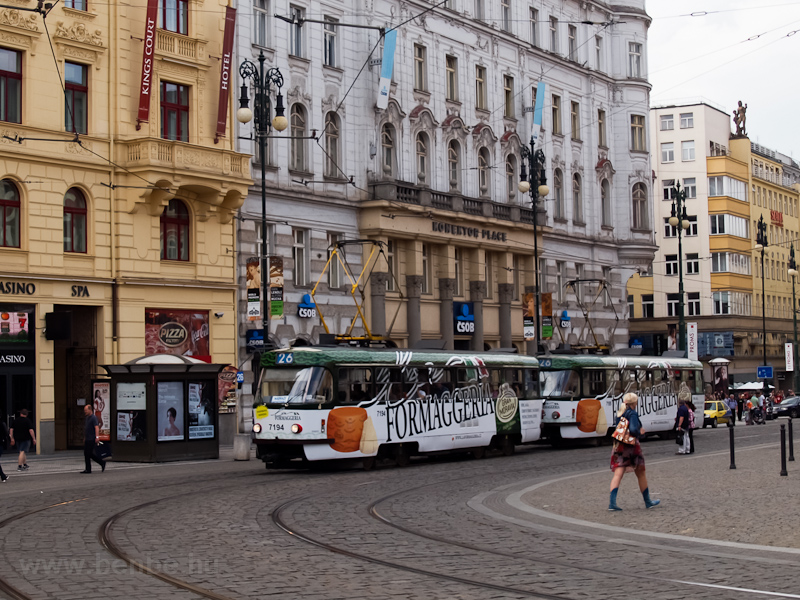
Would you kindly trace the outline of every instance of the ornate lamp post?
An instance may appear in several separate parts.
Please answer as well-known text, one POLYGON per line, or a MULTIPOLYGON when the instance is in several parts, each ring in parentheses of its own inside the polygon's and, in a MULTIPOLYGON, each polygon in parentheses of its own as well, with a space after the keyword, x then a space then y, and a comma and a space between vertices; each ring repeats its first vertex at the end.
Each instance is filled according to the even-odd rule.
POLYGON ((766 333, 765 302, 765 277, 764 264, 765 250, 768 245, 767 228, 767 224, 764 222, 763 215, 761 215, 757 224, 757 234, 755 250, 760 250, 761 254, 761 268, 762 290, 762 325, 763 347, 763 365, 767 366, 766 333))
MULTIPOLYGON (((797 329, 797 306, 795 285, 796 283, 796 278, 798 274, 793 243, 790 243, 790 253, 788 274, 792 277, 792 308, 794 335, 793 340, 793 362, 797 360, 797 344, 798 340, 797 329)), ((800 383, 798 383, 799 375, 796 361, 794 367, 794 389, 796 393, 800 393, 800 383)))
POLYGON ((678 245, 679 289, 679 301, 678 308, 679 312, 678 341, 678 350, 686 351, 685 313, 684 296, 683 265, 682 240, 682 232, 690 226, 686 210, 686 194, 685 189, 681 189, 680 183, 678 181, 672 189, 673 201, 671 209, 671 215, 668 222, 672 227, 677 229, 678 245))
POLYGON ((272 128, 280 132, 288 128, 288 122, 284 114, 283 96, 280 92, 284 82, 281 72, 276 68, 265 69, 265 57, 262 50, 258 58, 259 66, 246 59, 240 65, 239 72, 242 79, 240 98, 240 107, 237 112, 237 120, 242 123, 249 123, 255 115, 255 132, 258 144, 261 167, 261 200, 262 208, 261 231, 261 255, 262 315, 265 345, 269 335, 270 306, 268 297, 270 276, 267 252, 266 189, 266 141, 272 128), (277 87, 275 110, 276 116, 271 120, 271 108, 270 89, 272 85, 277 87), (247 80, 249 79, 255 92, 254 103, 255 114, 249 107, 248 89, 247 80))
POLYGON ((531 136, 530 147, 521 146, 521 180, 518 185, 519 191, 524 194, 530 191, 533 214, 534 252, 534 271, 535 319, 534 351, 527 354, 534 355, 539 354, 539 342, 541 333, 540 326, 540 316, 539 279, 537 215, 538 211, 538 198, 545 197, 549 194, 549 189, 546 184, 545 161, 545 156, 542 150, 534 150, 535 139, 531 136), (526 161, 528 167, 526 173, 526 161))

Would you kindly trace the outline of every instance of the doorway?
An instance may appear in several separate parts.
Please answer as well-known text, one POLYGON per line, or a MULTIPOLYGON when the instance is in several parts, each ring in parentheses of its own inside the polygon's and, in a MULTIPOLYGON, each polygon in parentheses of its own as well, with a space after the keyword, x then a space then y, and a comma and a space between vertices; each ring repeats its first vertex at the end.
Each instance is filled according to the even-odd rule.
POLYGON ((35 424, 35 375, 33 371, 29 372, 13 372, 15 373, 0 372, 0 405, 6 425, 10 429, 16 416, 18 415, 20 410, 25 409, 29 411, 29 418, 35 424))

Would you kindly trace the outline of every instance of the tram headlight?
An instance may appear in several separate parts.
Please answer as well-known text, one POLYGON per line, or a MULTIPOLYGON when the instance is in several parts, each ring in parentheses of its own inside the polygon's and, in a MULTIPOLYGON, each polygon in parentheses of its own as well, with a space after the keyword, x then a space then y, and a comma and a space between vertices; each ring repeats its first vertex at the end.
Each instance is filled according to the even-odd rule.
POLYGON ((299 424, 294 423, 291 427, 291 432, 297 434, 302 432, 302 426, 299 424))
POLYGON ((560 414, 559 412, 555 411, 551 415, 553 419, 559 419, 561 415, 560 414))
POLYGON ((258 433, 262 432, 262 428, 261 424, 257 423, 256 422, 253 426, 253 432, 258 433))

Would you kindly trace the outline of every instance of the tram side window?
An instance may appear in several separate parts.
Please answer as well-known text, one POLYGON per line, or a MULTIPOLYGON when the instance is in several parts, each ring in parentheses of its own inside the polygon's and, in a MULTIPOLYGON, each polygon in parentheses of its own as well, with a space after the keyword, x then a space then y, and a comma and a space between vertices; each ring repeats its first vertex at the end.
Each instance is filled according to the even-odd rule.
POLYGON ((339 368, 338 390, 337 401, 342 404, 358 404, 362 402, 370 400, 373 396, 372 381, 372 368, 356 367, 339 368))
POLYGON ((585 396, 590 397, 595 397, 604 395, 607 389, 606 384, 606 372, 602 370, 590 370, 588 369, 583 371, 583 391, 585 396))
POLYGON ((399 368, 381 368, 378 372, 377 381, 378 387, 387 389, 387 397, 389 401, 397 401, 405 398, 404 384, 402 370, 399 368))
POLYGON ((574 370, 554 370, 552 371, 540 371, 541 392, 543 397, 577 397, 580 392, 580 376, 578 372, 574 370))
POLYGON ((457 368, 457 381, 459 384, 472 383, 481 383, 482 381, 488 374, 487 370, 484 368, 457 368))
POLYGON ((607 390, 609 395, 613 397, 617 397, 621 396, 623 392, 621 372, 616 370, 608 370, 606 373, 607 390))
POLYGON ((693 394, 703 394, 703 385, 702 372, 694 370, 685 371, 687 383, 689 387, 693 394))
POLYGON ((437 397, 441 397, 446 393, 450 393, 454 389, 453 382, 453 373, 452 369, 434 368, 426 369, 427 373, 427 380, 430 385, 430 393, 437 397))
POLYGON ((621 371, 622 379, 622 394, 633 392, 635 393, 639 392, 640 382, 637 375, 640 373, 644 376, 644 372, 639 372, 632 370, 626 370, 621 371))
POLYGON ((538 372, 534 369, 521 369, 522 385, 522 394, 518 397, 521 399, 536 399, 540 397, 539 388, 539 377, 538 372))

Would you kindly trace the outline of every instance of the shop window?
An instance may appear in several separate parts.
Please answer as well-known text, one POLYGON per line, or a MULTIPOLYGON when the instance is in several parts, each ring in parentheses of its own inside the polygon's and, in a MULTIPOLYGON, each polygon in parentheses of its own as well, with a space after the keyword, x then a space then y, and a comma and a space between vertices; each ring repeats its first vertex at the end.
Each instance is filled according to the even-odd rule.
POLYGON ((161 216, 161 260, 189 261, 189 228, 190 220, 188 211, 184 203, 180 200, 173 198, 161 216))
POLYGON ((68 190, 64 198, 64 204, 63 229, 64 237, 63 242, 64 252, 86 253, 87 249, 87 207, 84 195, 78 188, 73 188, 68 190))

